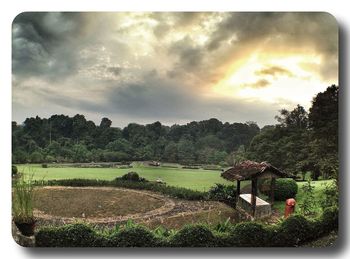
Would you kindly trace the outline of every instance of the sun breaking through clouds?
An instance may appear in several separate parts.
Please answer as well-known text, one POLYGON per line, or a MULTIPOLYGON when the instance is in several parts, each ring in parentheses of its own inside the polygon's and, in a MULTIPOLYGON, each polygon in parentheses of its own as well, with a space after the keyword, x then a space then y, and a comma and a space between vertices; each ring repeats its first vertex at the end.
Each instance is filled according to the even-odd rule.
POLYGON ((35 116, 47 117, 53 114, 83 114, 98 123, 103 116, 109 117, 115 126, 124 126, 130 122, 147 123, 157 121, 167 124, 181 123, 215 117, 223 121, 235 122, 256 121, 261 126, 274 123, 274 117, 281 108, 290 109, 299 104, 309 109, 313 97, 332 84, 338 84, 338 28, 335 19, 327 13, 22 13, 16 17, 13 23, 13 121, 22 122, 26 117, 35 116))

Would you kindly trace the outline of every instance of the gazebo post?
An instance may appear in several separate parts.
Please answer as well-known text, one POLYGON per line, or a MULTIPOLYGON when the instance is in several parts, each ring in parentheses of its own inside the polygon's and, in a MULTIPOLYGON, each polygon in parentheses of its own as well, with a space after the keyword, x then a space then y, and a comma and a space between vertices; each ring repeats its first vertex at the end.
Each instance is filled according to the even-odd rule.
POLYGON ((239 199, 240 193, 240 180, 237 180, 236 195, 236 202, 235 206, 236 208, 239 199))
POLYGON ((276 178, 274 177, 271 178, 271 182, 270 189, 271 187, 270 192, 271 199, 270 202, 272 206, 274 203, 274 196, 275 186, 276 178))
POLYGON ((252 188, 251 199, 252 209, 252 213, 253 217, 255 217, 256 205, 257 188, 257 180, 258 179, 254 178, 252 180, 252 188))

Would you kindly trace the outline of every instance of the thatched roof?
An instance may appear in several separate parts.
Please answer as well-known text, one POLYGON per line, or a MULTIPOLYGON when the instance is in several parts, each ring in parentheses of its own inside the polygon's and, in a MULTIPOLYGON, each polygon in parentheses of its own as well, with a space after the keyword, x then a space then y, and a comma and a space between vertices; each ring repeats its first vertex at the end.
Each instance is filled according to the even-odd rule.
POLYGON ((270 164, 266 162, 257 163, 257 162, 246 160, 227 170, 220 175, 225 179, 230 181, 241 180, 248 180, 259 177, 260 176, 266 172, 270 172, 278 177, 289 178, 287 177, 293 177, 287 173, 280 170, 270 164))

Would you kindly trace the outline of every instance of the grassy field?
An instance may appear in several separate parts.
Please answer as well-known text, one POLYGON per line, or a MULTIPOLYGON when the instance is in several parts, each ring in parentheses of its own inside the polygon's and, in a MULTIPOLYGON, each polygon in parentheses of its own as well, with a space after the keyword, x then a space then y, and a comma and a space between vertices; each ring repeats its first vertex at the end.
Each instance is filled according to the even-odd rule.
POLYGON ((137 165, 132 168, 125 169, 111 168, 42 168, 41 165, 35 165, 32 164, 28 165, 19 165, 18 168, 20 172, 24 172, 26 174, 33 174, 35 180, 66 179, 80 178, 91 179, 111 180, 133 170, 141 176, 149 180, 155 180, 160 178, 169 185, 182 187, 202 191, 206 191, 216 183, 233 184, 232 182, 227 181, 220 176, 221 172, 216 170, 186 169, 178 168, 148 167, 137 165))

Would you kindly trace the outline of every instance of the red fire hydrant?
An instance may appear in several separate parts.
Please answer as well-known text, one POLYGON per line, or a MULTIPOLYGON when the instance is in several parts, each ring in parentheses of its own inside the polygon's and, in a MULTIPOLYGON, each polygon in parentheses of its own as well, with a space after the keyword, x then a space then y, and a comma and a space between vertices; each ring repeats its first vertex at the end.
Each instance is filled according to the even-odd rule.
POLYGON ((296 203, 295 199, 291 198, 286 200, 285 209, 284 217, 286 218, 291 214, 295 211, 294 210, 296 203))

